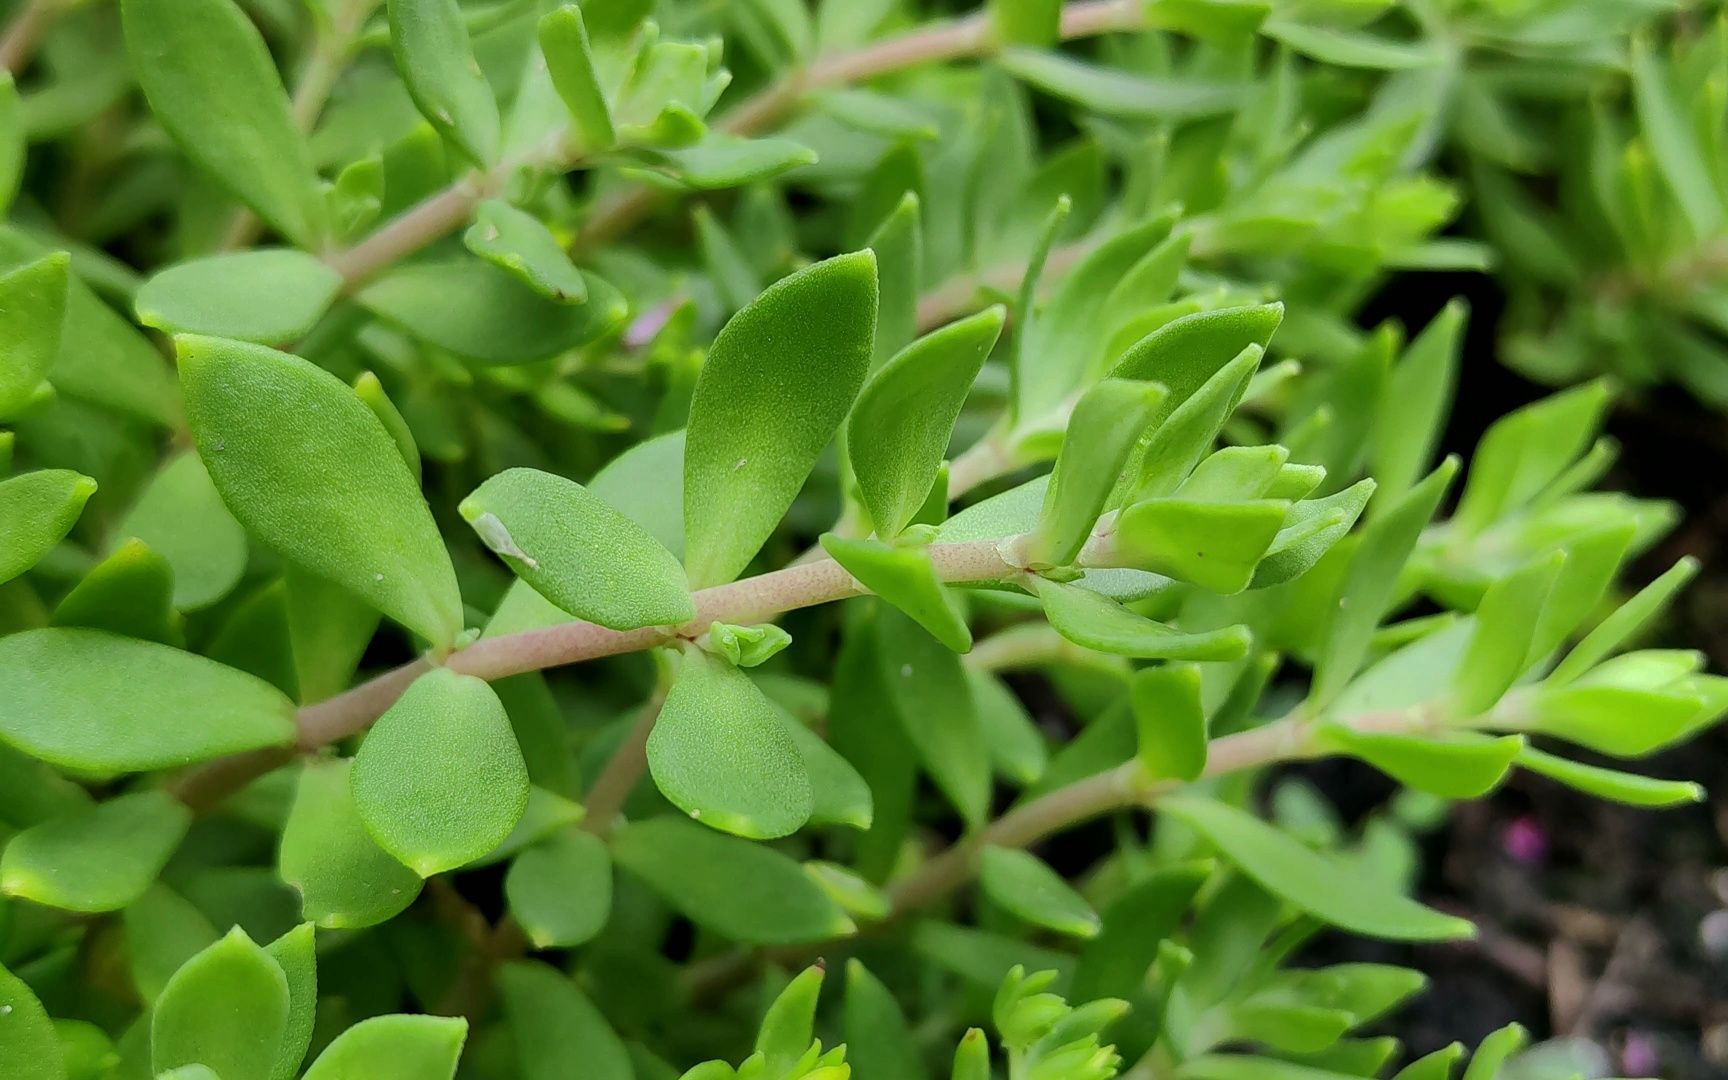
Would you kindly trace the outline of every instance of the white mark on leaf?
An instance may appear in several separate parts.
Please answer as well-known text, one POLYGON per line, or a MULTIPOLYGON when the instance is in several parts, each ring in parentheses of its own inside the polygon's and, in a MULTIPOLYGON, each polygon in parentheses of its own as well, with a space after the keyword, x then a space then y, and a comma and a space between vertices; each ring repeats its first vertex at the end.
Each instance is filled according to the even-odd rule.
POLYGON ((483 513, 472 521, 472 525, 478 535, 488 548, 502 556, 519 560, 531 569, 538 569, 540 564, 517 545, 503 523, 495 514, 483 513))

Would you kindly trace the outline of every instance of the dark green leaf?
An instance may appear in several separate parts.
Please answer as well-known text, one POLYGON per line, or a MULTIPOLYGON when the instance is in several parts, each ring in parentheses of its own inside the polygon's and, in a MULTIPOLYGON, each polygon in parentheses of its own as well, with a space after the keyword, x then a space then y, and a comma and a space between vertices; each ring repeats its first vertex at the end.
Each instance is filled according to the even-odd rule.
POLYGON ((1184 119, 1214 115, 1230 111, 1244 96, 1240 87, 1226 84, 1140 76, 1127 71, 1099 67, 1061 54, 1022 48, 1009 48, 1001 55, 1001 62, 1011 73, 1055 97, 1102 115, 1131 120, 1184 119))
POLYGON ((1035 587, 1050 623, 1063 637, 1085 647, 1116 655, 1173 660, 1237 660, 1246 655, 1251 638, 1245 626, 1232 626, 1212 631, 1189 633, 1142 616, 1088 588, 1037 578, 1035 587))
POLYGON ((981 854, 980 883, 984 891, 993 901, 1018 917, 1036 925, 1081 938, 1090 938, 1098 933, 1101 921, 1085 900, 1052 869, 1033 855, 1018 849, 989 846, 981 854))
POLYGON ((124 541, 108 558, 94 567, 54 608, 53 625, 96 629, 170 645, 180 644, 179 623, 172 609, 173 575, 168 563, 138 539, 124 541))
POLYGON ((567 948, 587 943, 605 926, 612 905, 612 868, 605 844, 591 833, 566 828, 522 852, 512 863, 504 884, 510 910, 538 949, 567 948))
POLYGON ((602 1014, 570 978, 541 963, 521 962, 506 965, 498 975, 507 1023, 514 1040, 524 1080, 564 1080, 578 1076, 595 1080, 635 1080, 625 1047, 602 1014))
POLYGON ((387 0, 391 41, 397 69, 421 114, 475 164, 489 167, 498 155, 501 138, 500 113, 491 87, 478 64, 458 0, 387 0))
POLYGON ((167 459, 117 529, 117 536, 138 538, 164 558, 172 569, 174 607, 188 611, 206 607, 226 596, 244 574, 248 556, 245 530, 228 510, 198 455, 188 451, 167 459))

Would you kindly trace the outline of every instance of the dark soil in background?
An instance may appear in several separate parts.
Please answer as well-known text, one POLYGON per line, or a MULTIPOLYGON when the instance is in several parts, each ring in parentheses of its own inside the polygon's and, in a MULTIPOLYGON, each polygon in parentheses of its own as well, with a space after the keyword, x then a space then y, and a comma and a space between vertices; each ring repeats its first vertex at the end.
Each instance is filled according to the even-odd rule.
MULTIPOLYGON (((1696 807, 1653 812, 1605 803, 1521 774, 1490 798, 1459 805, 1426 845, 1424 898, 1469 916, 1482 928, 1479 941, 1459 946, 1382 952, 1378 958, 1414 963, 1433 977, 1431 990, 1391 1023, 1416 1054, 1458 1039, 1470 1043, 1512 1019, 1525 1024, 1538 1039, 1572 1035, 1605 1048, 1613 1075, 1654 1076, 1669 1080, 1728 1079, 1728 731, 1718 730, 1690 744, 1634 764, 1600 762, 1705 784, 1711 799, 1696 807)), ((1655 635, 1654 644, 1702 650, 1714 671, 1728 673, 1728 421, 1678 391, 1659 390, 1625 397, 1608 425, 1622 453, 1605 486, 1680 504, 1685 522, 1633 567, 1632 584, 1643 584, 1685 554, 1700 559, 1703 569, 1655 635)), ((1466 456, 1492 421, 1546 392, 1493 361, 1499 299, 1490 280, 1474 274, 1405 276, 1365 312, 1364 326, 1390 316, 1418 329, 1453 295, 1466 296, 1474 306, 1458 398, 1444 448, 1466 456)), ((1354 762, 1330 762, 1303 770, 1346 814, 1366 813, 1390 795, 1387 781, 1354 762)), ((1339 941, 1334 947, 1362 958, 1361 945, 1339 941)))

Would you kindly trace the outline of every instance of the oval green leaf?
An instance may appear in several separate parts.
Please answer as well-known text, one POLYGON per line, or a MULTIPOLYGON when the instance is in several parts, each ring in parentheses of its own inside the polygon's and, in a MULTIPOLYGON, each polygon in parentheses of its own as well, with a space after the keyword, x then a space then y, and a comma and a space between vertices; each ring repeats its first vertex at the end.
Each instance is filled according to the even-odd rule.
POLYGON ((191 822, 191 813, 185 806, 163 791, 146 791, 121 796, 37 825, 13 837, 0 856, 0 891, 63 910, 87 913, 114 911, 130 905, 149 888, 179 844, 191 822))
POLYGON ((366 829, 354 804, 351 778, 352 758, 309 762, 302 771, 279 846, 279 874, 301 896, 303 917, 329 930, 362 928, 385 922, 407 908, 418 896, 423 885, 420 877, 378 846, 366 829))
POLYGON ((397 69, 420 113, 476 165, 489 167, 498 156, 502 131, 500 113, 493 91, 476 61, 462 9, 457 0, 387 0, 390 39, 397 69))
POLYGON ((991 846, 982 851, 980 866, 980 884, 986 895, 1003 908, 1027 922, 1078 938, 1091 938, 1098 934, 1101 924, 1098 916, 1081 896, 1051 868, 1032 854, 1019 849, 991 846))
POLYGON ((512 864, 505 878, 505 893, 510 910, 537 948, 569 948, 588 942, 606 925, 612 905, 612 867, 605 844, 591 833, 565 828, 522 852, 512 864))
POLYGON ((76 523, 86 503, 97 487, 96 481, 73 471, 62 469, 43 469, 0 481, 0 584, 13 579, 32 567, 64 538, 76 523))
POLYGON ((0 353, 0 419, 11 417, 29 405, 42 386, 60 351, 67 306, 69 256, 57 251, 0 276, 0 341, 7 343, 0 353))
POLYGON ((170 334, 192 333, 278 346, 306 336, 335 300, 342 284, 342 276, 312 254, 289 249, 262 248, 243 252, 224 253, 172 265, 145 281, 133 303, 140 322, 170 334))
POLYGON ((140 539, 167 561, 173 572, 173 604, 185 612, 206 607, 226 596, 241 579, 248 560, 246 532, 226 507, 197 454, 188 450, 169 459, 162 465, 117 529, 117 537, 140 539))
POLYGON ((451 1080, 454 1076, 469 1027, 464 1019, 419 1015, 387 1015, 364 1020, 340 1034, 307 1071, 302 1080, 451 1080))
POLYGON ((289 1015, 289 991, 286 978, 279 965, 238 927, 190 959, 173 975, 154 1004, 151 1016, 152 1066, 158 1073, 193 1064, 205 1064, 225 1080, 271 1080, 289 1015))
POLYGON ((15 1080, 66 1080, 67 1076, 63 1053, 53 1025, 40 1003, 27 985, 4 967, 0 967, 0 1074, 15 1080))

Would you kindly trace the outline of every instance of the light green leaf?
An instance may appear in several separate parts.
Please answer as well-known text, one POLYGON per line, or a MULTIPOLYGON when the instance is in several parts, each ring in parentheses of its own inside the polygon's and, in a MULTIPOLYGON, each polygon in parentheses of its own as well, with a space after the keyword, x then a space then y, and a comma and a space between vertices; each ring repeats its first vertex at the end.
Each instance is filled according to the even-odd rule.
POLYGON ((1341 67, 1383 71, 1402 71, 1438 64, 1446 55, 1436 42, 1424 41, 1406 42, 1370 33, 1331 27, 1307 25, 1292 21, 1279 20, 1266 25, 1268 35, 1296 52, 1325 64, 1341 67))
POLYGON ((823 549, 864 586, 909 616, 945 646, 956 652, 968 652, 972 645, 972 635, 964 614, 952 592, 937 577, 926 549, 915 546, 893 547, 871 541, 847 539, 834 534, 824 534, 820 539, 823 549))
POLYGON ((954 425, 972 385, 1000 335, 1005 319, 1004 308, 997 306, 928 334, 907 346, 872 375, 857 398, 847 425, 847 451, 877 537, 890 541, 902 531, 925 502, 947 449, 954 425))
MULTIPOLYGON (((1260 345, 1249 344, 1176 407, 1165 412, 1145 443, 1130 491, 1141 497, 1167 495, 1175 491, 1202 460, 1211 455, 1215 441, 1247 389, 1264 355, 1260 345)), ((1196 501, 1198 496, 1184 496, 1196 501)))
POLYGON ((524 850, 511 864, 505 880, 505 893, 510 910, 538 949, 569 948, 589 942, 606 924, 612 905, 612 867, 605 844, 592 833, 566 828, 524 850))
POLYGON ((841 1029, 847 1050, 847 1059, 857 1080, 927 1080, 928 1074, 918 1042, 898 1002, 891 991, 856 958, 849 958, 846 965, 846 980, 841 1029))
POLYGON ((1082 586, 1035 578, 1034 586, 1051 626, 1069 641, 1105 653, 1151 659, 1213 661, 1237 660, 1246 655, 1252 637, 1242 625, 1192 634, 1139 615, 1111 599, 1082 586))
POLYGON ((53 610, 52 625, 96 629, 173 646, 180 645, 179 623, 172 609, 172 571, 165 560, 138 539, 124 541, 109 557, 93 567, 53 610))
POLYGON ((68 1080, 63 1052, 52 1023, 38 1000, 27 985, 4 967, 0 967, 0 1074, 12 1080, 68 1080))
POLYGON ((1461 1080, 1495 1080, 1504 1064, 1528 1044, 1530 1037, 1529 1032, 1520 1024, 1512 1023, 1487 1035, 1478 1046, 1461 1080))
POLYGON ((304 1075, 303 1080, 453 1080, 469 1025, 464 1019, 419 1015, 389 1015, 368 1018, 339 1034, 304 1075))
POLYGON ((684 544, 682 484, 685 432, 681 429, 646 439, 625 451, 595 474, 588 485, 589 491, 640 525, 673 555, 682 557, 684 544))
POLYGON ((726 189, 740 187, 777 176, 790 170, 817 162, 816 153, 800 143, 780 137, 744 138, 711 130, 694 144, 678 149, 636 150, 637 154, 664 173, 694 189, 726 189))
POLYGON ((295 737, 293 703, 267 683, 199 656, 157 644, 86 629, 44 627, 0 638, 0 683, 9 689, 0 699, 0 738, 33 756, 63 768, 113 772, 165 769, 248 750, 291 745, 295 737))
POLYGON ((761 292, 762 284, 757 270, 734 237, 706 206, 698 206, 693 213, 699 247, 706 267, 727 313, 733 312, 745 306, 761 292))
MULTIPOLYGON (((63 252, 51 253, 0 276, 0 340, 6 344, 0 350, 0 420, 20 413, 37 396, 60 351, 67 310, 69 257, 63 252)), ((0 101, 11 94, 9 76, 0 85, 0 101)))
POLYGON ((139 539, 164 558, 172 569, 174 607, 187 611, 208 607, 228 594, 244 574, 248 556, 245 530, 227 509, 197 454, 189 451, 170 457, 157 472, 116 530, 117 537, 139 539))
POLYGON ((43 469, 0 481, 0 584, 9 581, 27 571, 56 546, 71 530, 97 486, 92 478, 64 469, 43 469))
POLYGON ((674 908, 698 924, 737 942, 757 944, 797 944, 852 933, 856 928, 827 894, 801 870, 795 861, 772 849, 668 817, 629 824, 612 837, 611 848, 616 865, 643 881, 674 908))
POLYGON ((596 72, 581 7, 570 2, 546 14, 538 24, 538 41, 548 66, 552 81, 574 122, 580 150, 591 152, 610 148, 616 138, 608 103, 596 72))
POLYGON ((429 641, 435 651, 447 651, 463 627, 461 602, 450 559, 416 482, 381 422, 347 385, 308 361, 259 346, 199 337, 181 337, 177 342, 188 417, 204 464, 227 506, 256 539, 290 560, 345 587, 429 641))
POLYGON ((482 259, 460 257, 413 263, 385 274, 358 294, 359 303, 419 339, 484 364, 516 365, 547 359, 614 332, 625 320, 629 306, 617 290, 592 274, 582 273, 588 300, 580 305, 550 301, 514 274, 482 259))
POLYGON ((186 962, 169 981, 156 1001, 151 1016, 152 1068, 160 1072, 192 1064, 206 1064, 225 1080, 270 1080, 286 1027, 289 1009, 289 989, 282 968, 241 929, 236 929, 186 962))
POLYGON ((417 108, 439 133, 456 145, 474 164, 485 167, 497 160, 501 139, 501 119, 491 86, 478 65, 458 0, 387 0, 391 42, 397 68, 417 108))
POLYGON ((1201 677, 1199 669, 1190 664, 1168 665, 1136 671, 1130 685, 1130 700, 1136 723, 1138 758, 1149 777, 1157 779, 1172 778, 1188 782, 1199 778, 1204 770, 1207 757, 1208 723, 1201 695, 1201 677))
POLYGON ((1457 470, 1457 460, 1450 457, 1365 530, 1353 556, 1340 594, 1341 600, 1330 619, 1321 654, 1315 666, 1314 686, 1311 696, 1316 705, 1323 708, 1337 698, 1367 658, 1373 633, 1395 600, 1397 580, 1421 534, 1437 508, 1457 470))
POLYGON ((1340 541, 1349 533, 1377 489, 1375 480, 1365 479, 1334 495, 1296 503, 1256 569, 1250 588, 1261 588, 1284 583, 1307 573, 1340 541))
POLYGON ((875 226, 865 245, 876 254, 879 272, 879 308, 870 370, 875 371, 914 340, 918 325, 918 304, 924 259, 923 228, 920 198, 915 191, 906 191, 893 211, 875 226))
POLYGON ((1603 799, 1638 807, 1663 808, 1700 802, 1705 798, 1704 789, 1696 783, 1659 779, 1572 761, 1525 746, 1518 755, 1516 764, 1530 771, 1557 781, 1566 786, 1603 799))
POLYGON ((1126 507, 1117 518, 1111 564, 1152 571, 1228 596, 1250 586, 1257 566, 1275 540, 1291 506, 1283 500, 1255 500, 1236 503, 1212 503, 1173 498, 1154 498, 1126 507))
POLYGON ((527 771, 507 715, 495 692, 482 680, 439 667, 420 676, 371 728, 356 756, 352 779, 355 805, 367 829, 380 846, 424 878, 456 868, 488 854, 508 837, 525 811, 529 789, 527 771))
POLYGON ((1390 374, 1371 430, 1368 452, 1369 472, 1378 483, 1382 507, 1392 504, 1406 492, 1429 465, 1442 432, 1457 382, 1464 327, 1469 307, 1461 300, 1453 299, 1404 350, 1390 374))
POLYGON ((1108 373, 1113 378, 1159 381, 1170 392, 1161 409, 1159 420, 1171 413, 1251 344, 1264 349, 1283 319, 1283 304, 1216 309, 1183 316, 1157 329, 1130 347, 1108 373))
POLYGON ((82 787, 59 774, 42 762, 32 759, 0 742, 0 825, 15 829, 21 829, 89 807, 94 802, 82 787))
POLYGON ((754 1049, 770 1075, 788 1075, 797 1070, 814 1037, 814 1016, 826 968, 818 964, 806 968, 792 979, 769 1006, 759 1026, 754 1049))
POLYGON ((1005 43, 1044 47, 1053 46, 1058 41, 1062 8, 1061 0, 991 0, 989 7, 992 26, 997 39, 1005 43))
POLYGON ((991 787, 988 751, 960 658, 897 609, 879 607, 876 616, 876 659, 880 676, 901 727, 934 783, 969 825, 981 825, 987 813, 991 787))
POLYGON ((492 199, 477 207, 475 222, 464 235, 464 243, 470 252, 519 278, 537 293, 555 302, 567 304, 584 304, 588 297, 586 281, 557 240, 539 218, 513 207, 504 200, 492 199))
POLYGON ((1686 556, 1615 610, 1570 651, 1544 682, 1555 687, 1574 680, 1607 658, 1659 614, 1669 601, 1697 572, 1699 564, 1695 559, 1686 556))
POLYGON ((163 791, 145 791, 121 796, 36 825, 12 838, 0 859, 0 891, 63 910, 87 913, 114 911, 130 905, 150 887, 192 823, 189 809, 163 791))
POLYGON ((1495 790, 1526 746, 1521 736, 1491 738, 1463 731, 1449 735, 1422 736, 1365 731, 1342 724, 1326 724, 1317 730, 1321 745, 1363 760, 1408 787, 1450 799, 1474 799, 1495 790))
POLYGON ((1032 784, 1042 775, 1048 763, 1049 753, 1044 736, 1016 695, 993 675, 982 671, 968 669, 967 674, 975 708, 984 731, 992 762, 997 773, 1021 784, 1032 784))
POLYGON ((422 476, 422 461, 415 438, 407 422, 386 393, 379 379, 373 372, 365 371, 356 376, 352 384, 356 395, 373 412, 397 446, 405 463, 417 479, 422 476))
POLYGON ((891 902, 882 890, 851 870, 833 863, 817 861, 803 863, 803 871, 850 915, 877 921, 887 916, 891 909, 891 902))
POLYGON ((1243 99, 1243 89, 1229 84, 1142 76, 1121 70, 1100 67, 1054 52, 1012 47, 1003 51, 999 61, 1010 73, 1053 96, 1092 112, 1127 120, 1179 120, 1216 115, 1230 111, 1243 99))
POLYGON ((1594 438, 1611 395, 1606 382, 1599 380, 1556 393, 1498 419, 1479 443, 1453 520, 1465 534, 1478 532, 1506 513, 1520 509, 1563 473, 1594 438))
POLYGON ((422 879, 377 845, 364 826, 353 800, 351 774, 354 759, 330 759, 309 762, 302 771, 280 843, 279 868, 281 878, 301 894, 303 916, 321 927, 333 929, 361 928, 385 922, 407 908, 420 895, 422 879))
POLYGON ((290 115, 288 99, 266 43, 234 0, 123 0, 120 6, 128 53, 133 69, 155 115, 184 153, 297 245, 315 249, 326 231, 325 203, 307 146, 290 115))
POLYGON ((810 780, 812 795, 811 823, 847 825, 862 830, 868 830, 873 822, 874 806, 872 791, 854 766, 817 733, 802 723, 785 708, 775 703, 773 710, 798 751, 810 780))
POLYGON ((1464 1050, 1462 1044, 1456 1042, 1413 1061, 1394 1075, 1393 1080, 1450 1080, 1458 1062, 1463 1058, 1464 1050))
POLYGON ((1723 201, 1714 179, 1712 164, 1698 138, 1685 105, 1677 98, 1668 67, 1655 55, 1649 39, 1640 34, 1632 40, 1629 60, 1633 96, 1639 127, 1661 176, 1676 198, 1695 236, 1702 238, 1713 234, 1723 219, 1723 201))
POLYGON ((982 852, 980 866, 980 885, 990 899, 1011 913, 1028 922, 1079 938, 1091 938, 1099 932, 1101 922, 1088 903, 1052 869, 1030 853, 1014 848, 987 846, 982 852))
POLYGON ((307 335, 336 299, 343 277, 315 256, 291 249, 262 248, 249 251, 224 253, 174 264, 149 278, 135 295, 134 306, 140 322, 170 334, 191 333, 276 345, 287 344, 307 335))
POLYGON ((24 170, 28 150, 26 125, 21 101, 11 72, 0 74, 0 217, 9 211, 18 193, 24 170))
POLYGON ((601 1013, 569 977, 541 963, 519 962, 504 966, 498 976, 507 1025, 513 1037, 523 1080, 567 1080, 578 1076, 588 1080, 635 1080, 626 1048, 601 1013))
POLYGON ((697 383, 691 406, 684 466, 686 562, 692 586, 700 588, 730 581, 740 573, 777 526, 859 391, 868 367, 876 317, 876 267, 873 253, 866 251, 826 260, 783 279, 731 318, 713 342, 697 383))
POLYGON ((291 1080, 298 1075, 313 1034, 317 1006, 316 933, 314 925, 305 922, 264 947, 266 951, 284 972, 289 992, 289 1009, 271 1080, 291 1080))
POLYGON ((647 626, 678 625, 694 619, 696 612, 683 567, 646 530, 573 481, 534 469, 516 468, 493 476, 461 503, 460 512, 487 545, 527 583, 562 610, 615 630, 627 630, 647 626))
POLYGON ((991 1080, 992 1074, 990 1062, 990 1042, 982 1029, 968 1028, 956 1047, 950 1080, 991 1080))
POLYGON ((773 706, 741 671, 700 651, 687 651, 647 744, 648 764, 656 785, 673 804, 710 827, 759 840, 792 834, 809 819, 813 803, 811 781, 796 747, 776 717, 773 706))
POLYGON ((1451 687, 1454 703, 1460 717, 1475 716, 1491 708, 1537 658, 1530 654, 1541 615, 1566 560, 1563 552, 1557 552, 1535 559, 1490 586, 1474 616, 1475 625, 1468 650, 1451 687))
POLYGON ((734 667, 749 668, 758 666, 770 659, 791 643, 791 637, 785 630, 772 624, 745 626, 717 622, 710 625, 698 642, 699 647, 734 667))
POLYGON ((1196 830, 1248 876, 1263 887, 1314 917, 1365 936, 1404 941, 1450 940, 1473 935, 1473 928, 1467 921, 1442 914, 1388 890, 1377 881, 1347 872, 1341 864, 1312 850, 1245 811, 1197 796, 1176 796, 1159 801, 1159 810, 1196 830))
POLYGON ((1053 470, 1038 525, 1027 548, 1034 565, 1066 566, 1078 559, 1130 457, 1167 394, 1163 386, 1155 383, 1107 378, 1086 391, 1076 405, 1053 470))
POLYGON ((145 1002, 154 1002, 172 977, 186 961, 219 939, 219 934, 206 916, 189 901, 159 882, 123 912, 123 925, 127 949, 128 968, 132 983, 145 1002))

